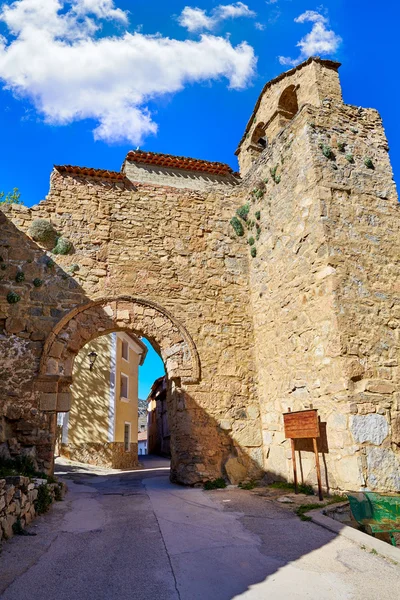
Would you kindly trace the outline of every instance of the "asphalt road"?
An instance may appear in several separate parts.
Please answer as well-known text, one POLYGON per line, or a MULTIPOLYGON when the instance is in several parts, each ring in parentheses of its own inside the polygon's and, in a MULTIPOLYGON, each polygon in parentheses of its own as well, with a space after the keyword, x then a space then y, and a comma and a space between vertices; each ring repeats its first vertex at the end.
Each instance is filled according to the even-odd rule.
POLYGON ((286 509, 254 493, 233 489, 209 492, 172 485, 168 479, 168 462, 149 458, 143 471, 125 472, 59 467, 66 477, 70 490, 65 501, 54 505, 51 512, 35 521, 30 530, 38 534, 34 537, 15 537, 4 545, 0 560, 0 599, 5 600, 215 600, 245 599, 250 600, 381 600, 400 597, 400 566, 367 552, 345 538, 333 534, 311 523, 301 521, 286 509))

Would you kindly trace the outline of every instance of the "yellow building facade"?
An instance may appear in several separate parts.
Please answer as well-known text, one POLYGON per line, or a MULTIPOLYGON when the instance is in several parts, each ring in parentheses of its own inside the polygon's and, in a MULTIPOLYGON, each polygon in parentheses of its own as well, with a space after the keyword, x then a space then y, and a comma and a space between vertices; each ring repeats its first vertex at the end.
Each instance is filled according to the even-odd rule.
POLYGON ((138 369, 143 363, 148 349, 141 340, 123 332, 119 332, 99 337, 86 345, 76 357, 73 374, 74 384, 72 388, 73 398, 70 412, 63 414, 59 422, 61 437, 61 455, 73 460, 95 465, 116 468, 129 468, 138 466, 138 369))

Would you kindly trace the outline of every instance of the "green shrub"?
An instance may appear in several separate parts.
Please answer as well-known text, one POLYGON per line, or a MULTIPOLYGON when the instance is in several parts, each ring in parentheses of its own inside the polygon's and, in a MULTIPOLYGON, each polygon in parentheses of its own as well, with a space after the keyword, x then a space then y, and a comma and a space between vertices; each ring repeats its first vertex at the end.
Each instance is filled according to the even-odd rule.
POLYGON ((246 204, 238 208, 236 212, 239 217, 246 221, 247 220, 250 209, 250 205, 248 204, 246 204))
POLYGON ((252 257, 255 258, 257 254, 257 251, 255 246, 252 246, 250 252, 252 257))
MULTIPOLYGON (((69 272, 73 273, 79 271, 80 268, 78 264, 72 264, 68 269, 69 272)), ((239 222, 240 224, 240 221, 239 222)))
POLYGON ((252 246, 255 244, 255 240, 254 237, 251 236, 248 240, 248 244, 251 246, 252 246))
POLYGON ((238 236, 243 236, 244 234, 244 229, 242 224, 239 219, 235 216, 231 219, 230 223, 233 228, 238 236))
POLYGON ((51 504, 52 500, 47 484, 41 484, 38 488, 38 494, 37 498, 34 502, 35 509, 37 514, 42 514, 48 511, 51 504))
POLYGON ((43 282, 40 278, 35 278, 33 281, 33 283, 34 287, 38 288, 42 286, 43 282))
POLYGON ((256 211, 255 214, 256 219, 259 220, 260 220, 261 216, 261 212, 260 211, 256 211))
POLYGON ((55 265, 55 263, 53 259, 49 258, 47 258, 45 263, 46 269, 52 269, 55 265))
POLYGON ((61 255, 65 255, 69 254, 73 247, 73 245, 71 241, 66 238, 60 236, 57 240, 56 245, 53 249, 52 252, 55 254, 61 255))
POLYGON ((44 219, 35 219, 32 223, 30 227, 29 232, 30 236, 36 241, 44 244, 48 244, 53 243, 56 239, 56 232, 52 224, 48 221, 44 219))
POLYGON ((368 157, 367 156, 364 160, 364 163, 366 167, 370 169, 374 169, 374 165, 372 159, 368 157))
POLYGON ((347 153, 345 157, 348 162, 352 164, 354 163, 354 159, 353 155, 349 153, 348 155, 347 153))
POLYGON ((216 478, 218 479, 208 481, 204 483, 204 490, 222 489, 227 487, 226 481, 222 478, 216 478))
POLYGON ((338 142, 337 146, 339 151, 342 152, 346 151, 345 150, 346 144, 343 142, 338 142))
POLYGON ((23 282, 25 280, 25 276, 24 272, 20 271, 19 271, 16 273, 15 280, 18 284, 19 283, 23 282))
POLYGON ((15 292, 11 291, 7 294, 7 300, 9 304, 14 304, 18 303, 21 299, 20 295, 15 292))

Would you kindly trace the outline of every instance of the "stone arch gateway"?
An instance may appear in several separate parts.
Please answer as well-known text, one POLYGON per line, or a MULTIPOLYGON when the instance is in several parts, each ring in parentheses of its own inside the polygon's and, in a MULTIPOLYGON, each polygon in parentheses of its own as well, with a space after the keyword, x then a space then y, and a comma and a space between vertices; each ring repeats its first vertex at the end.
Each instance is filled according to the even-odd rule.
POLYGON ((36 390, 39 394, 39 406, 41 411, 53 413, 70 411, 72 396, 70 388, 73 382, 73 366, 76 355, 86 343, 97 337, 116 331, 126 331, 149 340, 164 361, 168 382, 169 410, 173 427, 171 432, 173 448, 171 470, 172 476, 179 480, 184 478, 184 457, 181 461, 180 453, 186 454, 191 445, 190 439, 192 433, 190 428, 180 432, 182 420, 176 418, 178 398, 189 392, 190 385, 200 382, 200 359, 195 345, 186 329, 167 310, 160 307, 157 303, 127 296, 112 299, 98 299, 87 304, 79 306, 65 315, 51 331, 45 342, 41 359, 39 374, 35 384, 36 390), (187 437, 184 449, 174 438, 182 439, 182 435, 187 437))

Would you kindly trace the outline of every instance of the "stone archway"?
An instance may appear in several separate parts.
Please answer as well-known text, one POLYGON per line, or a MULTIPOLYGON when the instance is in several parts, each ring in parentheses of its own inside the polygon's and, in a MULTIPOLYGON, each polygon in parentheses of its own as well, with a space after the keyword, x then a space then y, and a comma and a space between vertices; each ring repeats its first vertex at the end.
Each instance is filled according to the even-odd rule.
MULTIPOLYGON (((138 298, 124 296, 114 299, 101 299, 82 305, 65 315, 53 329, 46 340, 41 359, 39 375, 34 388, 39 395, 39 406, 41 411, 53 413, 70 411, 72 398, 71 387, 74 361, 77 354, 91 339, 117 331, 125 331, 147 338, 163 360, 166 370, 171 407, 177 404, 180 396, 186 395, 186 386, 198 383, 200 379, 200 360, 194 343, 186 329, 165 309, 153 302, 138 298)), ((174 450, 172 462, 172 471, 179 463, 179 451, 174 450)), ((170 435, 179 438, 183 432, 175 431, 170 435)), ((185 444, 185 454, 188 446, 185 444)))

